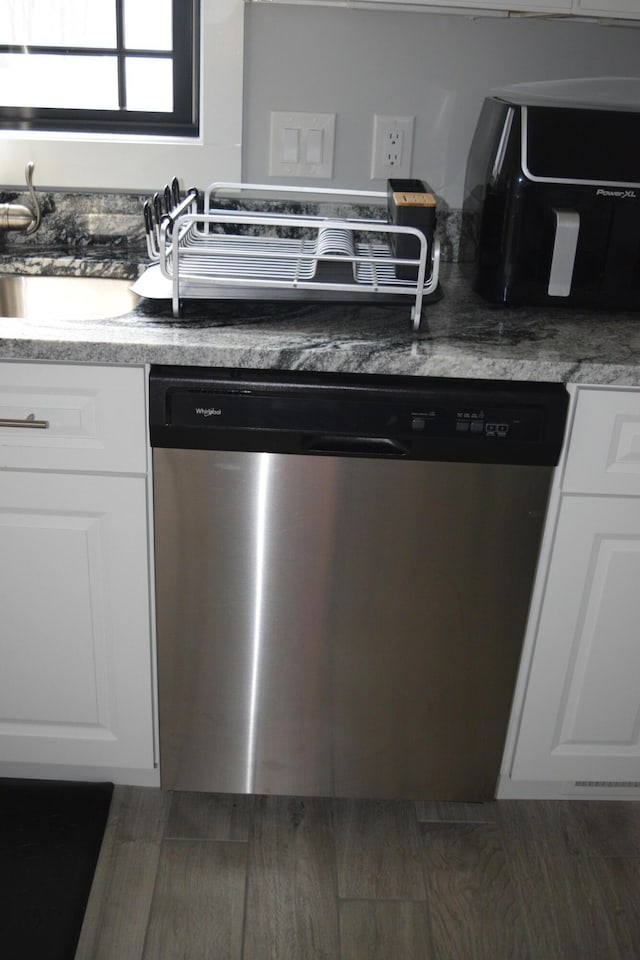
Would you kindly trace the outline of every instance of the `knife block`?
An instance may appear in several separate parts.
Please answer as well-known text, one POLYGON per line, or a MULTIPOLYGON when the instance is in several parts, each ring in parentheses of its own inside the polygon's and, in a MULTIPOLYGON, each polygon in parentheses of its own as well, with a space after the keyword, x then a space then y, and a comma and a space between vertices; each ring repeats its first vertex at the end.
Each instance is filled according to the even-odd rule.
MULTIPOLYGON (((423 181, 414 179, 393 180, 387 181, 387 206, 389 222, 395 225, 414 227, 420 230, 427 238, 427 263, 428 263, 436 221, 436 203, 435 196, 423 181)), ((391 250, 395 258, 418 260, 420 255, 420 241, 413 236, 401 234, 391 234, 391 250)), ((395 268, 397 279, 410 280, 417 280, 418 267, 411 264, 396 264, 395 268)))

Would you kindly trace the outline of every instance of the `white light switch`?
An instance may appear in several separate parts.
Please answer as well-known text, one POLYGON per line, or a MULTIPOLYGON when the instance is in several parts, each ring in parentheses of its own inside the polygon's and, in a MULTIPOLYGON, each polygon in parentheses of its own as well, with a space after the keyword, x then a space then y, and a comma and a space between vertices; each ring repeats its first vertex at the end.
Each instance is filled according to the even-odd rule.
POLYGON ((270 147, 269 174, 274 176, 321 178, 330 178, 333 174, 333 163, 335 132, 335 114, 326 114, 273 111, 270 114, 270 147))
POLYGON ((323 130, 314 128, 307 131, 306 140, 306 145, 304 162, 311 164, 321 164, 323 159, 323 130))
POLYGON ((281 154, 280 158, 283 163, 288 164, 290 163, 295 164, 299 162, 300 158, 300 151, 299 147, 300 141, 300 130, 296 128, 284 127, 282 133, 281 154))

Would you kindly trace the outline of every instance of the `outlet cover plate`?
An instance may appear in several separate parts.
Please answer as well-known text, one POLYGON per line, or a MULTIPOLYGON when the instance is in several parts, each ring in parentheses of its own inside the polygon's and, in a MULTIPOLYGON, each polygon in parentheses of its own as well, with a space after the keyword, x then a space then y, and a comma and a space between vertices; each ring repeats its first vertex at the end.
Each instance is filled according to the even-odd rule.
POLYGON ((270 111, 270 144, 269 175, 275 176, 321 178, 332 178, 333 169, 335 134, 335 114, 306 113, 282 111, 270 111), (297 162, 292 159, 292 143, 297 143, 298 155, 297 162))
POLYGON ((414 120, 414 116, 374 115, 371 164, 371 179, 407 178, 411 177, 411 168, 414 120))

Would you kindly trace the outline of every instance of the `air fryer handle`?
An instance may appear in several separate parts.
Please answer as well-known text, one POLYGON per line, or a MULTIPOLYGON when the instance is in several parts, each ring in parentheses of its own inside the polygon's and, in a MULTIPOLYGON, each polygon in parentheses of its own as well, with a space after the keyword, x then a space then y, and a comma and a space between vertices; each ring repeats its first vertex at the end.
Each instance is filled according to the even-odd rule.
POLYGON ((555 219, 555 231, 554 242, 548 289, 549 296, 567 297, 571 294, 572 281, 580 227, 580 216, 577 211, 552 208, 555 219))

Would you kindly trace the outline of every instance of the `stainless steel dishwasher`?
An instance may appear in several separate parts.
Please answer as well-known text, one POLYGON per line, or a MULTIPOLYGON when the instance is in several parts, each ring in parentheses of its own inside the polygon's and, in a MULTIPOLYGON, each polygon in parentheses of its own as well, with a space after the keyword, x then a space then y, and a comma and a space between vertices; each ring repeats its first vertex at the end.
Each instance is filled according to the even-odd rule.
POLYGON ((153 450, 161 773, 164 788, 220 792, 428 799, 478 800, 493 797, 498 775, 552 471, 561 447, 568 399, 563 386, 380 376, 346 376, 155 367, 150 377, 150 419, 153 450))

